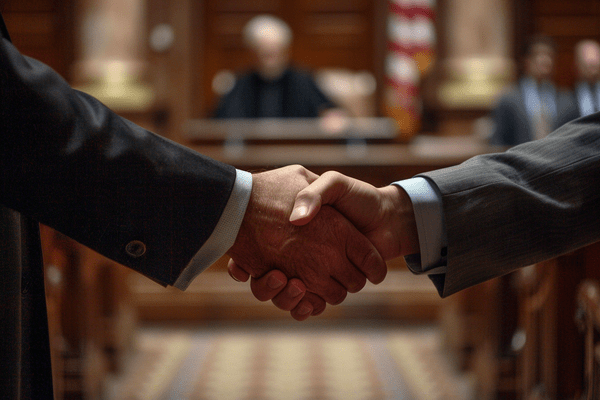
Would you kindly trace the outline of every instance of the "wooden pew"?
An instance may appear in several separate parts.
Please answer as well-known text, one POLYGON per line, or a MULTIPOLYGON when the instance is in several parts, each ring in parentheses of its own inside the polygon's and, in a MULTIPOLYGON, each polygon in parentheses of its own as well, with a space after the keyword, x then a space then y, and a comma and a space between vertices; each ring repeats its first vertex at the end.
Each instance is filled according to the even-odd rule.
POLYGON ((442 308, 442 326, 449 351, 460 366, 473 372, 477 380, 477 399, 561 400, 566 399, 580 399, 584 393, 590 398, 598 398, 598 365, 600 361, 600 347, 598 343, 598 329, 600 292, 595 292, 588 279, 600 281, 600 271, 597 267, 600 256, 600 241, 568 254, 527 267, 500 278, 489 281, 451 296, 442 308), (586 333, 585 352, 575 315, 586 333))
POLYGON ((600 398, 600 285, 598 281, 586 280, 579 286, 577 299, 578 305, 577 321, 584 337, 584 397, 581 398, 587 400, 592 400, 600 398))
POLYGON ((519 303, 521 328, 525 334, 525 343, 519 357, 518 377, 520 381, 520 396, 524 399, 578 399, 583 392, 584 384, 584 351, 575 318, 578 308, 577 296, 580 284, 588 279, 600 279, 600 272, 597 267, 600 256, 600 242, 567 254, 538 264, 531 270, 521 286, 519 303))
POLYGON ((134 312, 128 295, 127 278, 129 272, 122 266, 99 255, 88 248, 59 233, 42 225, 41 232, 46 278, 47 297, 54 381, 56 399, 99 399, 102 395, 104 380, 110 371, 117 372, 122 364, 135 323, 134 312))
POLYGON ((482 400, 499 398, 505 400, 516 399, 516 355, 512 348, 512 339, 517 329, 517 304, 514 286, 514 273, 479 284, 446 298, 440 313, 440 323, 443 334, 445 348, 458 368, 472 371, 476 379, 475 389, 478 399, 482 400))

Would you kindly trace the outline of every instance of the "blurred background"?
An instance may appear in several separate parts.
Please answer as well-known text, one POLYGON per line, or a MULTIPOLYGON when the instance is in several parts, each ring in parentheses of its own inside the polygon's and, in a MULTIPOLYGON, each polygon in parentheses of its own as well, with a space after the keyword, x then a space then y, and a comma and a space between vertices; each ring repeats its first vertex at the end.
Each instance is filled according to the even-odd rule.
MULTIPOLYGON (((503 150, 509 146, 540 137, 569 120, 600 110, 600 89, 596 85, 600 63, 600 0, 115 0, 0 0, 0 8, 14 43, 21 52, 49 64, 77 89, 93 94, 119 114, 163 136, 242 169, 256 171, 297 163, 319 174, 332 169, 380 186, 432 169, 455 165, 474 155, 503 150)), ((197 278, 186 292, 163 287, 42 226, 56 399, 556 399, 595 398, 597 315, 597 245, 474 287, 442 300, 426 277, 411 275, 402 259, 390 260, 388 278, 378 286, 370 285, 338 306, 329 306, 324 315, 296 324, 287 313, 253 299, 248 286, 229 279, 224 258, 197 278)))

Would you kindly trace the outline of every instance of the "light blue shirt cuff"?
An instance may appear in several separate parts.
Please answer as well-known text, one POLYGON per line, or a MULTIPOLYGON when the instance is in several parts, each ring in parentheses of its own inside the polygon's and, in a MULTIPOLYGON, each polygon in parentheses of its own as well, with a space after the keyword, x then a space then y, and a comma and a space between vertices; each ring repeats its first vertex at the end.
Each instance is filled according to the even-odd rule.
POLYGON ((202 272, 208 268, 222 256, 234 243, 241 225, 250 197, 252 186, 252 175, 246 171, 236 170, 236 178, 233 189, 225 208, 216 226, 211 235, 184 269, 173 286, 174 286, 184 291, 196 277, 202 272))
POLYGON ((417 177, 396 182, 392 184, 402 187, 411 199, 415 216, 420 246, 420 256, 410 256, 406 257, 407 263, 412 272, 419 274, 425 273, 430 274, 438 274, 446 272, 446 232, 443 215, 443 206, 441 196, 437 187, 434 183, 423 177, 417 177))

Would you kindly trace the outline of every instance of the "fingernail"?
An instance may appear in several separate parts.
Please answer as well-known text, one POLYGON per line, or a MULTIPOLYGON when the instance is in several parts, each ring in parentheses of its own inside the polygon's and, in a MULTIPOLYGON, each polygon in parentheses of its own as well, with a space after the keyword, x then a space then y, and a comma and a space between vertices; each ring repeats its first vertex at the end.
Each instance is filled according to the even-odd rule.
POLYGON ((298 314, 303 315, 305 315, 313 311, 312 310, 310 307, 306 306, 301 306, 298 310, 298 314))
POLYGON ((230 274, 231 278, 236 281, 241 283, 242 281, 238 279, 238 278, 233 275, 230 274))
POLYGON ((295 297, 299 296, 303 292, 301 289, 296 286, 292 284, 289 290, 289 294, 293 297, 295 297))
POLYGON ((304 217, 306 216, 308 212, 308 208, 305 206, 301 206, 294 208, 290 216, 290 221, 294 221, 304 217))
POLYGON ((284 282, 274 276, 270 276, 267 281, 267 285, 272 289, 276 289, 280 288, 283 284, 284 282))

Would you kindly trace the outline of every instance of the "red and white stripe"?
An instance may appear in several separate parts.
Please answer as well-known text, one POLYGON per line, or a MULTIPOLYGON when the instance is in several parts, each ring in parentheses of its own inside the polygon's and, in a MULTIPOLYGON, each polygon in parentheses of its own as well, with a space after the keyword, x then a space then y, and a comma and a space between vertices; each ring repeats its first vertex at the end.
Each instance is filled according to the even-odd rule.
POLYGON ((387 26, 388 38, 388 52, 385 65, 387 93, 385 101, 388 108, 400 108, 406 111, 406 114, 416 122, 420 121, 420 102, 419 89, 421 77, 430 64, 433 58, 435 43, 435 31, 434 27, 435 11, 435 0, 390 0, 387 26))

